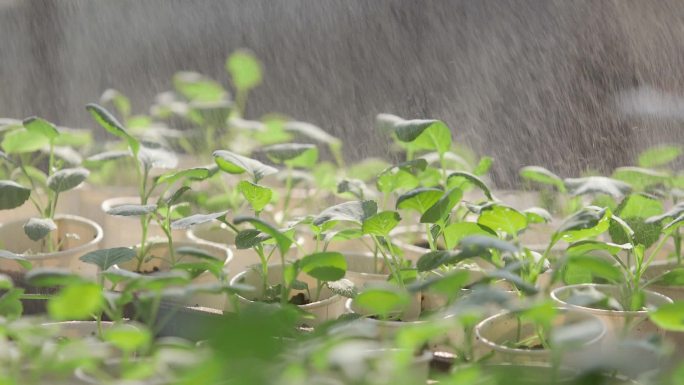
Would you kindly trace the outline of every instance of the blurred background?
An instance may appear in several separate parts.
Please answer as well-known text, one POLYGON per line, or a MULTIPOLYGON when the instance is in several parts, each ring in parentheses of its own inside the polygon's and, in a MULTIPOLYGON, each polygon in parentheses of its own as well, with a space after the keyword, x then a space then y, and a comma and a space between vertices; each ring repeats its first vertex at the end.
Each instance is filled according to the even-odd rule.
POLYGON ((117 88, 132 99, 134 113, 146 113, 157 93, 171 89, 171 75, 180 70, 198 71, 227 84, 224 62, 229 53, 240 47, 251 49, 264 62, 265 82, 251 94, 246 117, 255 119, 268 112, 280 112, 322 127, 345 141, 348 160, 388 155, 388 143, 374 131, 374 115, 385 111, 407 118, 434 118, 446 121, 457 139, 478 153, 494 157, 493 178, 500 187, 515 184, 518 167, 539 163, 566 178, 590 169, 607 172, 616 166, 632 164, 638 151, 656 143, 684 143, 684 4, 679 0, 514 0, 448 0, 434 1, 398 0, 352 1, 324 0, 44 0, 0 0, 0 117, 21 118, 36 114, 64 126, 88 127, 93 125, 83 106, 98 99, 106 88, 117 88))

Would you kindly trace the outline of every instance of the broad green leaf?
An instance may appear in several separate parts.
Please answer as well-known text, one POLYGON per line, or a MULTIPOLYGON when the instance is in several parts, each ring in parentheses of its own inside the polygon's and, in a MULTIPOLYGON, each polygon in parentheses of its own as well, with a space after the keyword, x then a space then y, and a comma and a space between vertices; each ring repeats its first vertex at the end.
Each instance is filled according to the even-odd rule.
POLYGON ((568 242, 575 242, 595 237, 605 232, 609 227, 611 214, 605 209, 601 209, 594 207, 587 207, 566 218, 559 228, 556 232, 556 235, 568 242))
POLYGON ((402 142, 411 143, 414 148, 425 150, 435 150, 441 153, 447 152, 451 147, 452 142, 451 131, 442 121, 436 120, 403 120, 394 124, 395 133, 398 139, 402 142))
POLYGON ((445 219, 450 214, 452 209, 459 203, 464 192, 458 188, 452 188, 447 192, 421 216, 420 223, 436 223, 445 219))
POLYGON ((680 202, 672 207, 671 209, 661 215, 657 215, 650 217, 646 220, 646 223, 650 223, 659 222, 664 219, 668 219, 670 220, 684 214, 684 202, 680 202))
POLYGON ((14 154, 34 152, 48 146, 49 142, 48 138, 40 133, 28 131, 24 129, 16 129, 5 134, 1 145, 4 151, 8 154, 14 154))
POLYGON ((443 275, 431 275, 428 279, 416 282, 409 287, 410 291, 415 292, 428 290, 432 292, 436 292, 451 298, 461 295, 461 289, 471 283, 470 272, 466 269, 454 269, 443 275))
POLYGON ((124 204, 110 208, 112 209, 107 210, 107 214, 111 215, 120 216, 141 216, 146 215, 152 213, 157 210, 157 206, 150 204, 146 205, 132 204, 124 204))
POLYGON ((189 101, 210 102, 221 101, 227 98, 228 94, 220 84, 214 80, 196 72, 186 71, 176 73, 173 77, 173 85, 176 91, 189 101))
POLYGON ((328 208, 323 211, 313 219, 313 225, 320 226, 327 222, 334 221, 342 221, 353 222, 361 224, 369 217, 377 213, 377 205, 375 201, 365 200, 367 201, 354 201, 342 203, 328 208))
POLYGON ((411 209, 416 211, 422 215, 440 199, 444 193, 442 190, 435 188, 430 188, 423 187, 414 189, 403 194, 397 199, 396 206, 397 209, 411 209))
POLYGON ((388 173, 381 173, 376 180, 376 184, 378 191, 386 194, 400 190, 408 190, 413 189, 420 185, 420 181, 418 177, 402 169, 398 169, 388 173))
POLYGON ((101 286, 95 283, 87 282, 79 282, 65 287, 55 296, 48 301, 47 307, 48 313, 52 319, 60 321, 71 320, 78 320, 91 318, 95 313, 99 312, 104 301, 102 290, 101 286))
POLYGON ((21 206, 29 199, 31 192, 30 188, 26 188, 11 180, 0 180, 0 210, 12 209, 21 206))
POLYGON ((377 315, 383 318, 387 318, 390 314, 403 311, 410 304, 410 300, 408 293, 401 291, 397 288, 387 285, 367 288, 356 295, 353 301, 353 304, 369 315, 377 315))
POLYGON ((664 166, 670 163, 679 157, 682 153, 682 146, 664 145, 650 148, 642 152, 639 156, 638 162, 639 166, 649 168, 664 166))
MULTIPOLYGON (((631 235, 635 244, 640 244, 649 247, 659 239, 662 228, 662 225, 658 222, 649 222, 645 219, 651 217, 661 214, 663 211, 663 207, 660 201, 638 194, 633 194, 626 197, 616 209, 616 214, 630 227, 633 232, 631 235)), ((622 225, 618 222, 614 221, 610 223, 609 232, 612 240, 617 243, 628 243, 629 239, 622 225)))
POLYGON ((249 203, 252 208, 256 213, 261 212, 272 199, 273 193, 271 189, 248 181, 240 181, 237 186, 238 190, 249 203))
POLYGON ((565 263, 570 267, 578 269, 590 274, 595 277, 603 278, 615 283, 618 283, 622 281, 624 277, 620 267, 609 261, 600 257, 588 255, 570 255, 565 263))
POLYGON ((461 239, 459 243, 461 250, 479 250, 494 249, 503 252, 515 253, 519 251, 516 246, 508 242, 489 235, 481 235, 478 234, 474 235, 470 235, 461 239))
POLYGON ((24 224, 23 228, 24 232, 31 240, 36 241, 42 239, 46 236, 51 232, 57 229, 57 226, 52 219, 46 218, 31 218, 24 224))
POLYGON ((616 198, 620 198, 631 191, 631 187, 627 184, 621 181, 615 179, 599 176, 589 176, 591 177, 579 178, 567 178, 564 180, 566 187, 571 194, 578 196, 578 195, 595 194, 606 194, 616 198))
POLYGON ((246 172, 250 175, 257 181, 264 177, 279 172, 276 168, 264 164, 254 159, 249 158, 224 150, 216 150, 213 154, 216 163, 222 171, 232 174, 241 174, 246 172))
POLYGON ((165 183, 172 184, 179 180, 184 179, 194 180, 199 181, 203 180, 211 176, 211 172, 208 168, 204 167, 197 167, 183 170, 166 173, 162 175, 157 179, 157 183, 160 184, 165 183))
POLYGON ((271 225, 262 220, 258 218, 250 217, 246 217, 238 217, 233 220, 236 225, 246 222, 250 223, 256 229, 272 237, 276 242, 281 255, 285 255, 293 243, 293 240, 283 232, 280 231, 271 225))
POLYGON ((174 169, 178 164, 178 158, 176 154, 164 148, 160 145, 156 143, 145 141, 147 142, 141 142, 141 145, 139 149, 138 158, 147 169, 157 168, 166 169, 174 169))
POLYGON ((89 145, 93 142, 92 131, 85 129, 76 129, 61 127, 59 127, 60 135, 53 140, 53 144, 56 146, 68 146, 74 148, 81 148, 89 145))
POLYGON ((658 200, 654 199, 638 194, 631 194, 625 198, 614 212, 622 218, 649 218, 663 213, 663 204, 658 200))
POLYGON ((477 220, 478 224, 489 228, 496 231, 503 232, 510 235, 516 235, 527 227, 528 223, 527 218, 525 215, 511 207, 497 204, 487 206, 487 207, 482 210, 477 220))
POLYGON ((523 293, 527 295, 533 295, 538 292, 537 288, 525 281, 519 276, 507 270, 501 269, 489 271, 485 274, 490 281, 502 279, 512 284, 519 290, 523 293))
POLYGON ((532 181, 543 184, 553 186, 561 192, 565 192, 566 190, 565 185, 562 179, 558 176, 547 169, 540 166, 525 166, 520 171, 520 176, 527 180, 532 181))
POLYGON ((603 251, 608 253, 611 255, 617 255, 619 252, 632 249, 632 245, 628 243, 624 244, 618 244, 593 240, 584 240, 570 244, 566 250, 566 254, 571 256, 576 255, 590 255, 591 252, 596 251, 603 251))
POLYGON ((68 169, 63 169, 56 172, 48 177, 47 182, 48 187, 53 191, 59 193, 70 190, 78 186, 88 178, 90 171, 84 168, 70 168, 68 169))
POLYGON ((146 349, 151 344, 153 337, 149 330, 140 327, 127 324, 117 324, 112 327, 104 329, 102 333, 102 339, 119 349, 125 352, 130 353, 137 351, 146 349))
POLYGON ((478 177, 468 172, 462 171, 458 171, 450 173, 447 179, 447 184, 449 188, 457 187, 463 189, 468 185, 466 184, 471 184, 479 188, 485 195, 489 200, 493 199, 491 192, 487 185, 478 177))
POLYGON ((50 141, 54 139, 59 136, 59 131, 55 125, 39 117, 34 116, 27 118, 22 122, 24 126, 27 131, 39 134, 45 137, 50 141))
POLYGON ((449 250, 454 249, 463 238, 473 235, 496 236, 496 234, 492 230, 473 222, 454 222, 445 227, 443 231, 443 236, 445 240, 446 248, 449 250))
POLYGON ((649 187, 664 184, 669 178, 668 174, 654 170, 635 167, 621 167, 615 169, 612 176, 613 179, 625 182, 627 183, 637 190, 644 190, 649 187))
POLYGON ((260 231, 256 229, 247 229, 239 231, 235 238, 235 244, 238 249, 250 249, 266 240, 271 238, 271 236, 260 231))
POLYGON ((684 302, 675 302, 673 303, 665 304, 660 306, 656 309, 649 312, 650 320, 660 327, 665 330, 680 332, 684 332, 684 302))
POLYGON ((672 232, 680 227, 684 224, 684 214, 681 215, 665 225, 662 230, 666 230, 671 233, 672 232))
POLYGON ((431 251, 424 254, 418 259, 416 266, 419 272, 431 271, 445 265, 457 263, 464 259, 460 258, 462 256, 460 252, 448 250, 434 250, 436 251, 431 251))
POLYGON ((101 271, 106 270, 115 265, 132 260, 136 257, 136 252, 132 249, 128 247, 117 247, 113 248, 96 250, 83 255, 78 259, 83 262, 93 264, 99 267, 101 271))
POLYGON ((0 249, 0 259, 5 259, 14 261, 20 264, 23 268, 27 269, 31 269, 32 265, 27 259, 22 256, 18 255, 7 250, 4 250, 0 249))
POLYGON ((207 214, 195 214, 175 221, 171 223, 171 228, 174 230, 183 230, 218 219, 224 217, 227 213, 227 211, 220 212, 207 214))
POLYGON ((122 124, 108 111, 102 107, 93 103, 87 104, 86 108, 96 122, 112 134, 127 141, 129 147, 136 158, 140 148, 140 142, 129 134, 122 124))
POLYGON ((657 278, 653 283, 653 284, 665 286, 684 286, 684 268, 678 267, 668 271, 664 274, 657 278))
POLYGON ((185 193, 192 189, 188 186, 182 186, 174 191, 168 198, 160 197, 158 201, 158 206, 162 207, 165 206, 169 207, 175 205, 174 208, 177 212, 180 207, 179 201, 185 193))
POLYGON ((378 236, 387 237, 392 230, 396 227, 401 220, 401 216, 395 211, 382 211, 363 220, 362 229, 363 234, 368 234, 378 236))
POLYGON ((289 143, 285 143, 281 144, 277 144, 265 147, 262 150, 274 163, 283 163, 287 161, 295 159, 303 155, 303 154, 316 148, 316 146, 311 144, 289 143))
POLYGON ((0 298, 0 315, 9 320, 13 320, 18 319, 22 316, 23 310, 23 305, 21 297, 24 293, 24 289, 16 289, 5 292, 0 298))
POLYGON ((372 192, 366 185, 363 181, 356 179, 342 179, 337 185, 337 193, 340 194, 347 193, 352 194, 355 198, 360 199, 364 199, 367 194, 372 194, 372 192))
POLYGON ((320 281, 336 281, 344 278, 347 267, 345 256, 338 252, 317 252, 306 256, 299 260, 299 266, 303 272, 320 281))
POLYGON ((480 159, 478 163, 473 170, 473 174, 477 176, 481 176, 487 174, 491 168, 492 165, 494 161, 492 157, 485 156, 480 159))
POLYGON ((262 69, 261 64, 251 51, 245 50, 237 50, 230 55, 225 63, 226 70, 230 75, 235 88, 240 91, 244 91, 249 90, 261 84, 262 80, 262 69))

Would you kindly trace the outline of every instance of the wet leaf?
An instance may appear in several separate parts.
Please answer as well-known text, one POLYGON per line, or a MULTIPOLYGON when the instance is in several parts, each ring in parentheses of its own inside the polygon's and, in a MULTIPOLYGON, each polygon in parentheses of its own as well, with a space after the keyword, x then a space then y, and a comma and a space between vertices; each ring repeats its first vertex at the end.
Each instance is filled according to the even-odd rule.
POLYGON ((21 206, 29 199, 31 192, 29 188, 24 187, 13 181, 9 180, 0 180, 0 210, 12 209, 21 206))
POLYGON ((115 265, 123 263, 132 260, 136 257, 136 252, 132 249, 128 247, 117 247, 115 248, 103 249, 90 252, 83 255, 78 259, 84 262, 93 264, 99 267, 101 271, 106 270, 115 265))
POLYGON ((26 224, 24 224, 23 228, 25 233, 31 240, 36 241, 42 239, 46 236, 51 232, 57 229, 57 226, 52 219, 46 218, 30 218, 26 224))
POLYGON ((78 186, 87 179, 90 173, 86 168, 70 168, 59 170, 48 177, 47 182, 48 187, 55 192, 60 193, 70 190, 78 186))

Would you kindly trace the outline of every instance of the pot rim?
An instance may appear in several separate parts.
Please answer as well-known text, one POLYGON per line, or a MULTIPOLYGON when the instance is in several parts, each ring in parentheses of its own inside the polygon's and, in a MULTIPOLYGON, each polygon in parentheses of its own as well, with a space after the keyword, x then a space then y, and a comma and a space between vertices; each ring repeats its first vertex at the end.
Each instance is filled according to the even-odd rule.
MULTIPOLYGON (((178 247, 189 246, 200 244, 204 246, 211 247, 218 249, 217 251, 225 252, 226 257, 223 266, 227 265, 234 259, 234 255, 231 249, 222 245, 209 242, 197 242, 190 240, 180 240, 173 243, 174 247, 178 247)), ((148 247, 151 248, 157 246, 168 247, 168 243, 166 241, 162 241, 153 239, 148 243, 148 247)), ((129 271, 131 270, 122 267, 118 264, 111 266, 116 269, 125 270, 129 271)), ((209 272, 205 271, 195 278, 196 279, 206 274, 210 274, 209 272)), ((132 247, 131 248, 135 250, 139 248, 141 244, 139 244, 132 247)), ((160 271, 166 271, 161 269, 160 269, 160 271)))
MULTIPOLYGON (((545 357, 551 354, 551 349, 539 349, 535 350, 531 349, 512 348, 504 346, 487 338, 482 335, 482 328, 494 322, 507 316, 512 315, 512 311, 503 311, 486 318, 479 322, 476 326, 474 331, 477 339, 491 349, 503 353, 518 353, 530 355, 538 357, 545 357)), ((606 336, 607 330, 605 323, 600 318, 593 314, 588 312, 566 307, 556 307, 563 313, 573 313, 591 318, 599 324, 601 325, 601 332, 596 336, 590 340, 582 343, 582 346, 589 346, 597 343, 606 336)))
MULTIPOLYGON (((389 273, 386 274, 382 273, 372 273, 350 270, 347 267, 347 273, 352 273, 360 277, 378 279, 382 280, 386 279, 389 275, 389 273)), ((370 252, 346 251, 340 251, 340 253, 346 257, 351 256, 362 258, 375 258, 370 252)), ((377 258, 382 258, 381 256, 377 258)))
MULTIPOLYGON (((350 314, 359 314, 362 320, 382 325, 388 325, 394 327, 399 327, 403 325, 414 325, 423 324, 429 321, 425 320, 404 321, 382 320, 376 319, 361 315, 353 310, 352 305, 353 298, 348 298, 345 302, 345 311, 350 314)), ((449 318, 448 316, 444 318, 449 318)))
MULTIPOLYGON (((600 291, 600 289, 613 288, 619 287, 618 285, 585 283, 583 284, 577 284, 562 286, 551 291, 550 295, 553 300, 565 307, 589 312, 604 316, 617 316, 621 317, 630 316, 644 316, 648 314, 649 310, 626 311, 624 310, 613 310, 599 309, 590 307, 571 304, 559 297, 559 293, 574 289, 592 287, 600 291)), ((656 298, 664 303, 673 303, 672 299, 660 293, 646 289, 643 290, 647 297, 656 298)))
MULTIPOLYGON (((302 305, 295 305, 304 310, 314 308, 325 306, 333 303, 343 298, 338 294, 334 294, 328 298, 321 300, 312 302, 308 304, 302 305)), ((244 270, 233 277, 230 281, 230 285, 238 283, 238 280, 244 277, 250 270, 244 270)), ((250 300, 246 298, 239 294, 236 294, 239 300, 246 303, 257 303, 261 301, 250 300)), ((282 266, 279 264, 268 265, 269 269, 271 267, 282 266)))
MULTIPOLYGON (((49 259, 67 257, 71 254, 78 253, 93 246, 97 246, 103 239, 103 231, 100 225, 90 219, 81 216, 68 214, 57 214, 54 219, 72 221, 88 225, 95 231, 95 237, 89 241, 81 245, 75 247, 60 251, 48 253, 26 254, 23 253, 17 254, 29 260, 34 260, 49 259)), ((0 231, 2 231, 2 227, 15 224, 26 223, 27 219, 20 219, 0 224, 0 231)))

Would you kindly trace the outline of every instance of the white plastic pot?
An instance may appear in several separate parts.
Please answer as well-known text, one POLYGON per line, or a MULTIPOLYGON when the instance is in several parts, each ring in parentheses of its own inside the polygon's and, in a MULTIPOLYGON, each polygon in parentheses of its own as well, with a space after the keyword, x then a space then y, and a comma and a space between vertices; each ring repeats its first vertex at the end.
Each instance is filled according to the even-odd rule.
POLYGON ((517 340, 518 336, 525 338, 535 334, 535 325, 531 323, 520 323, 517 316, 509 312, 503 312, 492 316, 480 322, 475 329, 476 343, 475 358, 487 357, 487 363, 509 363, 524 364, 537 363, 542 364, 551 362, 556 358, 562 358, 563 365, 570 367, 585 367, 592 363, 583 361, 589 351, 599 351, 601 341, 606 333, 606 327, 603 321, 593 314, 577 310, 562 309, 553 321, 553 328, 573 327, 582 329, 581 339, 573 342, 573 346, 559 347, 564 349, 558 351, 559 357, 554 357, 552 351, 547 349, 528 349, 508 347, 505 343, 517 340))
MULTIPOLYGON (((105 235, 103 243, 103 248, 124 247, 129 247, 139 244, 142 239, 142 234, 141 217, 137 216, 117 216, 106 214, 107 211, 115 207, 126 204, 140 204, 140 199, 137 197, 120 197, 104 200, 101 205, 101 211, 104 216, 104 220, 103 224, 105 235)), ((149 241, 156 238, 166 239, 166 236, 160 226, 153 220, 149 223, 147 235, 149 241)), ((185 231, 181 230, 172 230, 172 234, 174 241, 180 241, 185 239, 185 231)), ((150 199, 150 203, 155 202, 150 199)))
MULTIPOLYGON (((156 258, 147 258, 142 264, 140 268, 141 271, 137 271, 137 261, 136 259, 117 265, 116 268, 137 272, 148 273, 153 273, 159 271, 168 271, 171 269, 169 248, 167 242, 154 242, 149 245, 148 256, 153 256, 156 258)), ((182 247, 190 247, 202 249, 207 252, 212 256, 224 263, 224 268, 226 271, 233 258, 231 250, 227 248, 209 244, 183 241, 174 243, 175 250, 182 247)), ((196 293, 191 297, 184 300, 184 304, 189 306, 204 307, 222 310, 224 309, 226 298, 225 294, 196 293)), ((218 278, 212 274, 205 271, 192 281, 193 284, 209 284, 218 283, 218 278)), ((187 255, 182 255, 183 262, 201 261, 201 259, 187 255)), ((176 259, 182 256, 176 255, 176 259)))
POLYGON ((131 187, 99 186, 92 185, 84 182, 78 190, 78 197, 80 206, 78 211, 80 215, 84 215, 100 224, 104 224, 105 220, 108 215, 102 209, 102 203, 112 198, 132 196, 137 192, 135 188, 131 187))
MULTIPOLYGON (((42 241, 33 241, 26 236, 23 227, 28 219, 17 220, 0 225, 0 249, 5 249, 26 258, 31 262, 33 267, 58 268, 66 269, 74 273, 87 277, 93 277, 97 275, 97 266, 79 261, 82 255, 98 249, 103 237, 103 231, 98 224, 88 219, 71 215, 57 215, 54 220, 58 230, 51 232, 51 236, 59 242, 60 246, 59 251, 51 252, 46 251, 42 241)), ((0 258, 0 270, 20 273, 25 271, 18 263, 0 258)))
MULTIPOLYGON (((311 303, 304 305, 298 305, 300 309, 311 314, 314 318, 305 320, 305 324, 311 326, 315 326, 325 321, 335 319, 344 313, 344 298, 331 292, 326 286, 321 289, 319 300, 310 297, 311 303)), ((241 305, 248 305, 263 298, 262 283, 263 282, 260 267, 255 267, 242 272, 237 275, 231 280, 231 284, 236 284, 240 283, 248 285, 256 289, 248 294, 248 298, 238 295, 237 297, 241 305)), ((282 265, 269 265, 267 281, 268 285, 275 285, 282 282, 282 265)), ((316 294, 317 281, 305 274, 301 274, 296 278, 309 286, 309 291, 312 296, 316 294)), ((291 290, 290 296, 302 293, 308 296, 308 292, 301 290, 291 290)))

